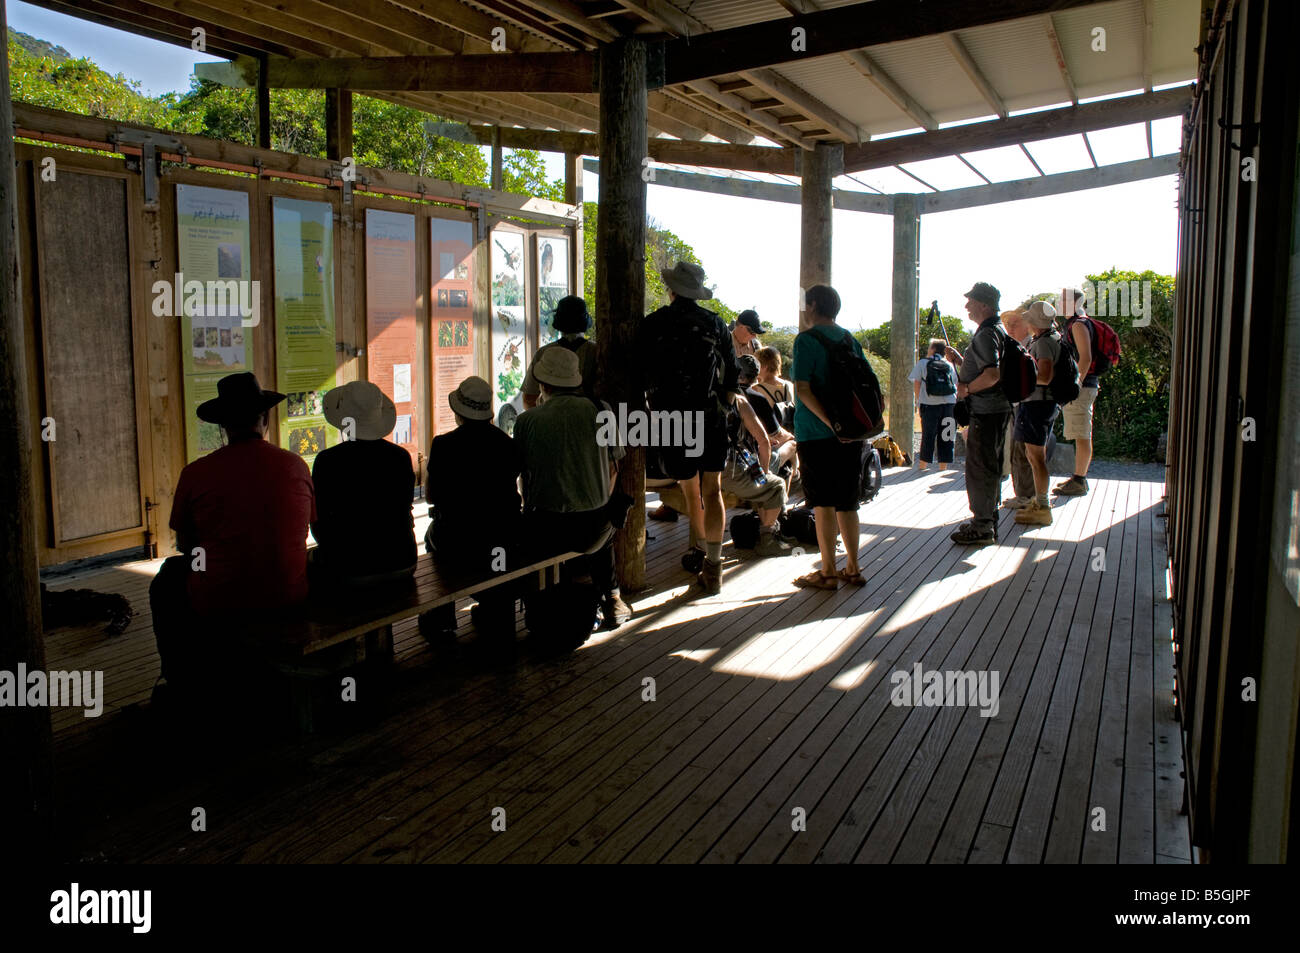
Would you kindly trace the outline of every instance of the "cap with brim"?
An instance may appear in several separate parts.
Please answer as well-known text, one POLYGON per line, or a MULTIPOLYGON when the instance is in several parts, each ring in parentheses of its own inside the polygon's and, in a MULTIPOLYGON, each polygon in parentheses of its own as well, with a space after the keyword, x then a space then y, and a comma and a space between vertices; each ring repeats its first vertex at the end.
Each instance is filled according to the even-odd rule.
POLYGON ((1057 314, 1056 310, 1050 303, 1043 301, 1034 301, 1026 310, 1023 315, 1023 320, 1036 329, 1044 330, 1053 326, 1057 314))
POLYGON ((200 404, 196 411, 198 418, 205 422, 223 425, 231 421, 241 422, 253 418, 284 400, 286 395, 278 392, 263 390, 252 372, 226 375, 217 382, 218 396, 200 404))
POLYGON ((491 386, 481 377, 471 376, 462 381, 458 388, 448 395, 448 404, 455 413, 468 420, 489 420, 493 417, 491 386))
POLYGON ((736 322, 739 325, 743 325, 756 335, 761 335, 762 331, 761 323, 756 312, 752 310, 745 310, 738 315, 736 322))
POLYGON ((392 400, 376 385, 368 381, 353 381, 332 389, 326 393, 323 399, 323 414, 328 423, 357 440, 376 440, 384 438, 393 431, 396 421, 396 409, 392 400))
POLYGON ((571 295, 560 299, 557 303, 552 322, 555 329, 563 333, 583 333, 590 328, 590 316, 584 299, 578 296, 571 295))
POLYGON ((670 270, 661 270, 660 274, 666 286, 679 296, 691 299, 711 299, 714 293, 703 285, 705 273, 701 267, 690 262, 680 261, 670 270))
POLYGON ((581 386, 582 380, 578 358, 576 354, 562 347, 549 347, 539 352, 533 371, 534 377, 539 381, 557 388, 573 388, 581 386))

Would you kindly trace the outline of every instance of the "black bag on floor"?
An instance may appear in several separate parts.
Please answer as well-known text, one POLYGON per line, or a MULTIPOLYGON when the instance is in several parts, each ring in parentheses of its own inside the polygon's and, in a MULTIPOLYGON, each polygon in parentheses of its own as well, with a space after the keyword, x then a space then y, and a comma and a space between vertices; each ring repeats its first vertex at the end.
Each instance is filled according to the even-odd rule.
POLYGON ((746 549, 753 549, 758 543, 761 523, 759 514, 753 510, 735 515, 730 522, 730 530, 732 542, 737 548, 746 549))
POLYGON ((531 635, 547 646, 559 649, 575 648, 583 644, 590 636, 597 622, 597 611, 600 599, 598 589, 590 583, 562 582, 524 596, 525 623, 531 635))
POLYGON ((782 513, 778 519, 778 527, 781 535, 809 545, 817 546, 815 516, 812 507, 805 504, 782 513))

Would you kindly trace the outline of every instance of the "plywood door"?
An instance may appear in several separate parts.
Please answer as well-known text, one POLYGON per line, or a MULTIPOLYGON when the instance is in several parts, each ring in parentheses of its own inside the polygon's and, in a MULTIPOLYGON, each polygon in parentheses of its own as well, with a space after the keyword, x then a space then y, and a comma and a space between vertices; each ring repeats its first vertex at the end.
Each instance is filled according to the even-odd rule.
POLYGON ((56 181, 40 185, 38 207, 38 247, 40 274, 40 312, 46 415, 54 420, 53 440, 48 443, 54 540, 56 545, 136 529, 143 524, 130 284, 130 254, 127 180, 118 176, 86 174, 60 169, 56 181))

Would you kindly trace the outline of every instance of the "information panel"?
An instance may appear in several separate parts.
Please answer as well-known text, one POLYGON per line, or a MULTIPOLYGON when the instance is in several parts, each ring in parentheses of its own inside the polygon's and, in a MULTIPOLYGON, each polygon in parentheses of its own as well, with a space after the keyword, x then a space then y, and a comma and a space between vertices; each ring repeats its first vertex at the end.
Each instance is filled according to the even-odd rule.
POLYGON ((465 379, 475 373, 473 340, 473 228, 470 222, 431 218, 432 329, 433 345, 431 349, 433 365, 431 393, 435 434, 446 433, 456 428, 455 419, 446 398, 465 379))
POLYGON ((367 378, 395 402, 396 425, 390 439, 409 450, 414 464, 417 455, 418 422, 412 375, 416 360, 416 302, 415 215, 374 209, 367 209, 365 219, 367 338, 367 378))

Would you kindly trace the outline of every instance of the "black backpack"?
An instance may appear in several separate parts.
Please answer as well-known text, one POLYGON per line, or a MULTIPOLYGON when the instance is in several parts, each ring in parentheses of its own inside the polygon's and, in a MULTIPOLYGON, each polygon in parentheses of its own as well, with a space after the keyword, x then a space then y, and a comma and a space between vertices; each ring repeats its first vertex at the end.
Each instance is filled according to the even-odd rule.
MULTIPOLYGON (((1059 354, 1054 365, 1053 376, 1048 388, 1053 401, 1060 406, 1070 403, 1078 397, 1080 391, 1079 382, 1079 370, 1070 348, 1058 333, 1059 354)), ((1047 333, 1056 334, 1054 327, 1047 333)))
POLYGON ((847 333, 837 342, 833 343, 812 328, 809 332, 826 351, 828 363, 827 378, 820 393, 816 394, 831 421, 835 436, 847 440, 863 440, 879 434, 883 429, 883 397, 879 383, 868 361, 855 350, 853 337, 847 333))
POLYGON ((935 397, 955 395, 956 391, 952 378, 950 367, 942 357, 936 354, 931 356, 927 359, 925 386, 928 396, 935 397))
POLYGON ((644 363, 647 375, 647 394, 651 407, 656 410, 716 410, 724 377, 720 347, 721 323, 713 313, 698 307, 686 308, 669 306, 647 319, 644 363))
POLYGON ((1037 370, 1035 363, 1023 346, 1017 341, 1013 339, 998 325, 994 326, 1002 346, 999 364, 1000 377, 999 383, 1007 399, 1014 404, 1025 400, 1033 391, 1036 386, 1037 370))

